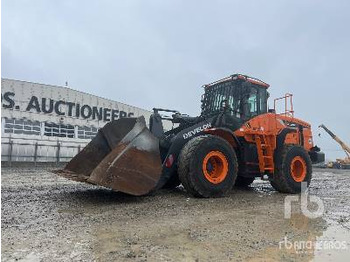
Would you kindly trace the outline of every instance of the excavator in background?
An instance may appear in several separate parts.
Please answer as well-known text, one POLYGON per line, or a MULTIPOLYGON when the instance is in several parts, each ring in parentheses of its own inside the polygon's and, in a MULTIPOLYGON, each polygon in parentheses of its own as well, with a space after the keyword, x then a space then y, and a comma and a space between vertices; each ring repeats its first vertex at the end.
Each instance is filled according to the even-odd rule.
POLYGON ((269 85, 259 79, 240 74, 235 74, 203 86, 204 92, 201 101, 201 115, 194 117, 182 114, 175 110, 155 108, 147 127, 144 117, 134 118, 123 118, 107 123, 84 149, 71 160, 63 170, 55 171, 60 175, 69 179, 98 185, 129 194, 139 196, 148 194, 164 187, 171 188, 182 184, 187 192, 196 197, 218 197, 224 195, 234 186, 249 186, 257 177, 269 180, 274 189, 284 193, 301 193, 301 183, 305 182, 309 186, 312 175, 312 164, 324 162, 324 155, 317 146, 314 146, 310 124, 295 117, 291 94, 274 100, 274 108, 268 110, 269 85), (168 131, 164 130, 162 121, 170 121, 178 126, 168 131), (276 114, 276 103, 280 100, 285 102, 284 112, 276 114), (163 115, 172 113, 167 118, 163 115))
POLYGON ((343 159, 336 159, 336 161, 331 161, 327 163, 327 167, 329 168, 346 169, 350 169, 350 147, 346 144, 323 124, 322 123, 319 127, 319 128, 323 128, 341 147, 344 151, 346 155, 347 156, 343 159))

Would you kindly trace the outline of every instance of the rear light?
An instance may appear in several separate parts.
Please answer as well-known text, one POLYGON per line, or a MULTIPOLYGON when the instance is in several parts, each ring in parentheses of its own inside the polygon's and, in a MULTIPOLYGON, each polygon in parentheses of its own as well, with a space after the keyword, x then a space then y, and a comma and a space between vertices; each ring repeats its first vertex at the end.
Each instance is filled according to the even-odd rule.
POLYGON ((174 157, 171 153, 167 158, 165 162, 165 166, 168 168, 169 168, 173 165, 174 161, 174 157))

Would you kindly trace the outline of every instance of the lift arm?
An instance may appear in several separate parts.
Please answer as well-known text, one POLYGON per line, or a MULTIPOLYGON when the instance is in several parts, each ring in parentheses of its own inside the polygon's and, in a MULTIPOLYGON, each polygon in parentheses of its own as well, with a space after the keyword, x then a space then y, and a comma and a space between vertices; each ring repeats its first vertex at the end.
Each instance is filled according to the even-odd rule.
POLYGON ((322 123, 319 127, 324 129, 335 141, 339 143, 342 148, 345 152, 348 158, 350 158, 350 147, 347 145, 332 132, 324 125, 322 123))

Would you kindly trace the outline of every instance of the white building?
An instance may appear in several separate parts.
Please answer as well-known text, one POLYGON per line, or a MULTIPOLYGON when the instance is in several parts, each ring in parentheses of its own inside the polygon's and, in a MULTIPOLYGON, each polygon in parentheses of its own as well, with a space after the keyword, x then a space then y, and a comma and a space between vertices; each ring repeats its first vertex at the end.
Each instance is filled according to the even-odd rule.
POLYGON ((66 162, 82 149, 96 134, 99 128, 103 127, 107 122, 124 117, 137 117, 143 115, 148 123, 151 112, 143 109, 78 91, 65 87, 33 83, 29 82, 7 79, 1 79, 1 95, 2 109, 1 113, 2 155, 2 161, 6 161, 11 162, 15 161, 46 162, 66 162))

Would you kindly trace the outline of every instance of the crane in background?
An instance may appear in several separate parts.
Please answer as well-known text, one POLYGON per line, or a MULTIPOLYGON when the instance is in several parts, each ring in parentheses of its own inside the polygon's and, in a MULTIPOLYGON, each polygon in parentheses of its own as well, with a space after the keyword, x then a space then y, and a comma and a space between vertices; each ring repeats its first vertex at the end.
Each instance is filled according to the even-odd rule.
POLYGON ((326 165, 329 167, 332 168, 339 168, 350 169, 350 147, 346 144, 323 124, 322 123, 319 127, 319 128, 323 128, 337 143, 341 146, 344 151, 346 155, 347 156, 343 159, 336 159, 336 161, 334 162, 330 162, 326 165))

